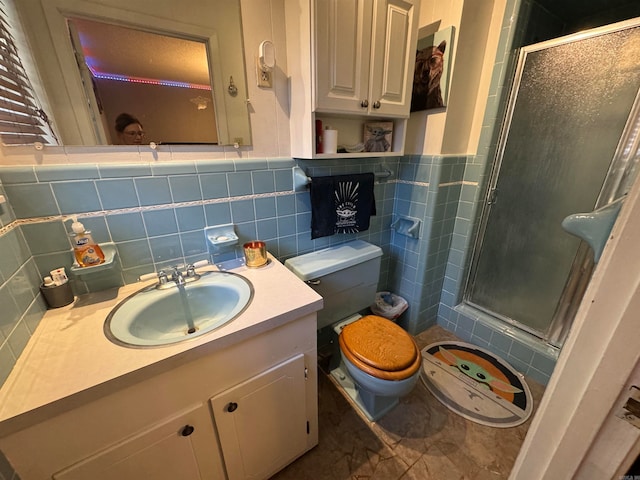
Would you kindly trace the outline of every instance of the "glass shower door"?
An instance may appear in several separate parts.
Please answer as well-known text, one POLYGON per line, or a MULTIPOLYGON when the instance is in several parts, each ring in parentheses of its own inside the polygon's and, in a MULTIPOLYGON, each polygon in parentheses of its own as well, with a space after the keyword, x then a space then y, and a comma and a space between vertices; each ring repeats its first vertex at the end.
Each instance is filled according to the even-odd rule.
POLYGON ((564 231, 560 224, 568 214, 590 211, 594 209, 640 85, 640 26, 624 27, 605 31, 600 28, 594 36, 572 36, 524 48, 521 55, 509 108, 492 177, 490 191, 483 215, 465 299, 469 303, 548 341, 555 312, 570 275, 581 241, 564 231))

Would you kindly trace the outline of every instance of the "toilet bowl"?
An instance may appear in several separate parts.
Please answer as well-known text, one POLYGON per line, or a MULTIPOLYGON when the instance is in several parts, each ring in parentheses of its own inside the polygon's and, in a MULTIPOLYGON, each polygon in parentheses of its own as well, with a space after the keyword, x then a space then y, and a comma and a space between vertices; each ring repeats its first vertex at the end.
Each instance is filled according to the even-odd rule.
POLYGON ((359 409, 369 420, 376 421, 399 403, 399 398, 412 390, 420 376, 421 354, 412 337, 398 325, 385 318, 373 315, 362 316, 358 314, 374 303, 379 276, 382 251, 379 247, 360 240, 351 242, 302 255, 286 260, 285 265, 323 297, 324 307, 318 314, 319 339, 327 337, 324 332, 331 329, 333 355, 339 362, 332 361, 331 375, 359 409))
POLYGON ((369 315, 359 318, 353 318, 336 324, 342 363, 331 373, 369 420, 376 421, 397 405, 401 397, 409 393, 415 386, 419 378, 421 363, 421 354, 414 340, 408 333, 391 321, 375 315, 369 315))

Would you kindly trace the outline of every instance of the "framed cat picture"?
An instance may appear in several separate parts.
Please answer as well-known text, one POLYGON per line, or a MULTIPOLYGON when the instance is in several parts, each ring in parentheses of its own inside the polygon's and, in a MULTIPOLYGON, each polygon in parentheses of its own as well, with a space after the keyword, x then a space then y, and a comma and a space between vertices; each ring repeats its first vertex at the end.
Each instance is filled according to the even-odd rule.
POLYGON ((432 109, 444 108, 447 104, 449 89, 450 73, 454 36, 454 26, 433 33, 431 25, 419 29, 411 104, 410 112, 432 109))

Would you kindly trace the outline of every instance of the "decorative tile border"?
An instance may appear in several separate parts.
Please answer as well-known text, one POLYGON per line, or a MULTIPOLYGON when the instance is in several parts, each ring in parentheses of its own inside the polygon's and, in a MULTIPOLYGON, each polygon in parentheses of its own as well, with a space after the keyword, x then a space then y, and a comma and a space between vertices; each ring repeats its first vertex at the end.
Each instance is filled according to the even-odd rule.
MULTIPOLYGON (((290 195, 296 194, 294 190, 286 191, 229 197, 183 202, 179 202, 146 206, 131 207, 119 209, 104 210, 89 212, 85 212, 75 215, 79 218, 88 218, 127 213, 135 213, 192 206, 201 206, 211 204, 227 203, 235 201, 249 200, 290 195)), ((57 215, 53 216, 36 217, 25 219, 17 219, 0 229, 0 236, 5 234, 22 225, 31 224, 44 223, 57 220, 66 220, 71 218, 71 215, 57 215)))
POLYGON ((478 182, 470 181, 454 181, 456 182, 451 182, 441 183, 437 186, 440 187, 454 186, 461 185, 474 186, 478 186, 479 184, 478 182))
POLYGON ((431 184, 428 182, 424 182, 405 180, 396 179, 386 182, 389 183, 398 183, 411 185, 418 186, 427 187, 431 184))
MULTIPOLYGON (((202 206, 210 204, 214 204, 227 203, 237 201, 293 195, 300 193, 293 190, 255 194, 182 202, 178 202, 145 206, 130 207, 126 208, 94 211, 77 214, 77 218, 88 218, 127 213, 134 213, 192 206, 202 206)), ((24 219, 17 219, 10 223, 0 228, 0 236, 5 234, 22 225, 30 224, 43 223, 58 220, 65 220, 70 218, 70 215, 51 215, 53 216, 35 217, 24 219)), ((426 182, 392 179, 383 183, 388 184, 399 183, 417 186, 428 187, 430 183, 426 182)), ((446 186, 463 184, 466 185, 477 185, 477 182, 453 182, 446 184, 441 184, 438 186, 446 186)))

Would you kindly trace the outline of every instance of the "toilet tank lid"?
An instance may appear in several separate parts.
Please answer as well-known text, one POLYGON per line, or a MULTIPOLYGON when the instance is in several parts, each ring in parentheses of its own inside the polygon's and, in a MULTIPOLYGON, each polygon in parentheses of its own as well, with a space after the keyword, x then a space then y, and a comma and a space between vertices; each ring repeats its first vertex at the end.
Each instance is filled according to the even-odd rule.
POLYGON ((335 272, 367 261, 381 256, 382 252, 381 248, 361 240, 355 240, 344 244, 330 247, 320 250, 291 258, 285 261, 285 265, 299 277, 304 281, 315 279, 335 272))

